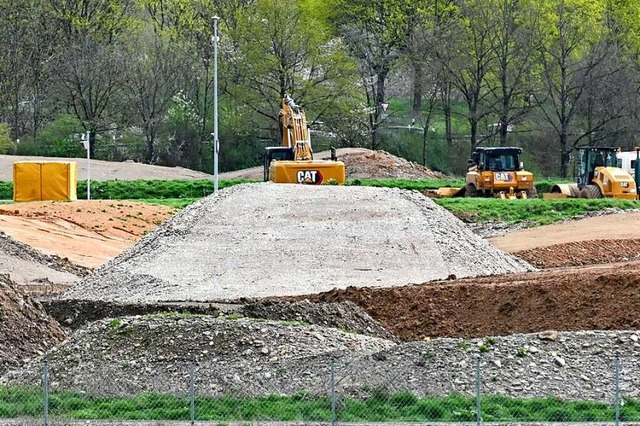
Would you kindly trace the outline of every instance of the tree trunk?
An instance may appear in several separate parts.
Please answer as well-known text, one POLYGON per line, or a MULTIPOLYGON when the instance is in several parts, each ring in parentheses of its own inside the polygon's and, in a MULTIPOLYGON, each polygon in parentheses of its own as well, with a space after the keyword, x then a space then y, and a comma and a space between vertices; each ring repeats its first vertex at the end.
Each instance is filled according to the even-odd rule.
POLYGON ((567 177, 568 168, 570 159, 570 151, 568 148, 568 136, 565 131, 560 134, 561 154, 560 175, 563 179, 567 177))
POLYGON ((444 99, 443 102, 443 113, 445 117, 445 138, 450 145, 453 141, 452 132, 452 120, 451 97, 451 85, 447 84, 446 86, 444 99))
POLYGON ((423 71, 421 63, 415 60, 412 63, 414 72, 413 79, 413 102, 412 107, 413 113, 416 118, 420 115, 422 109, 423 87, 423 71))

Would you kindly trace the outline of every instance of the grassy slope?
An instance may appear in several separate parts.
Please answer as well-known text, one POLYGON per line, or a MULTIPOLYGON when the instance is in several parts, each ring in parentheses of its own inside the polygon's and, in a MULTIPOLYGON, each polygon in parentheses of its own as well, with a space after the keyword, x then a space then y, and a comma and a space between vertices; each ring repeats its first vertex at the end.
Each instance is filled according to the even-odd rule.
MULTIPOLYGON (((380 389, 373 389, 370 397, 361 399, 340 398, 336 419, 346 422, 411 421, 443 421, 447 422, 474 421, 476 402, 474 398, 456 394, 445 397, 419 398, 412 394, 405 392, 390 394, 380 389)), ((55 418, 120 420, 124 419, 147 420, 186 420, 190 418, 189 399, 182 397, 144 393, 134 397, 94 397, 90 395, 67 392, 57 392, 50 395, 50 415, 55 418)), ((268 395, 263 397, 247 398, 222 397, 218 398, 196 397, 195 406, 198 420, 238 421, 264 420, 277 421, 328 421, 331 417, 331 403, 329 398, 314 396, 304 392, 289 396, 268 395)), ((482 403, 483 421, 515 421, 534 422, 557 421, 582 422, 587 421, 610 422, 615 418, 613 406, 604 403, 581 401, 563 401, 554 397, 540 398, 511 398, 503 396, 485 395, 482 403)), ((38 388, 0 388, 0 418, 40 417, 42 408, 42 391, 38 388)), ((621 421, 640 421, 640 401, 625 399, 621 412, 621 421)))

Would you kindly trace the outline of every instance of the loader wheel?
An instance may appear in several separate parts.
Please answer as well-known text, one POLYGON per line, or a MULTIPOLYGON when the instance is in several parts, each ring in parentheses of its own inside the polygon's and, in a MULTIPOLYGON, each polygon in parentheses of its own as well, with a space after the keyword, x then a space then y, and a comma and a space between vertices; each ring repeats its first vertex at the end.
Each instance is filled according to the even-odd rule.
POLYGON ((537 190, 534 186, 532 189, 526 190, 527 199, 530 199, 537 198, 538 195, 537 190))
POLYGON ((601 192, 599 187, 595 185, 586 185, 580 192, 580 198, 595 199, 603 198, 603 196, 601 192))
POLYGON ((482 195, 480 193, 472 183, 468 183, 465 187, 465 191, 464 196, 467 197, 478 197, 482 195))

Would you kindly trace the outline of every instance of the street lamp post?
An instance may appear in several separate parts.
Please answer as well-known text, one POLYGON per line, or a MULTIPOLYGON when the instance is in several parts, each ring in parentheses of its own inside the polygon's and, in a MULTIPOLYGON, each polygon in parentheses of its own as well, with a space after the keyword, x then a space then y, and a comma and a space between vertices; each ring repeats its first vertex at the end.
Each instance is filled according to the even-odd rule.
POLYGON ((219 17, 214 15, 213 19, 214 31, 213 39, 214 53, 214 85, 213 89, 214 93, 214 163, 214 194, 218 194, 218 163, 219 145, 218 122, 218 62, 217 58, 218 52, 218 25, 219 17))

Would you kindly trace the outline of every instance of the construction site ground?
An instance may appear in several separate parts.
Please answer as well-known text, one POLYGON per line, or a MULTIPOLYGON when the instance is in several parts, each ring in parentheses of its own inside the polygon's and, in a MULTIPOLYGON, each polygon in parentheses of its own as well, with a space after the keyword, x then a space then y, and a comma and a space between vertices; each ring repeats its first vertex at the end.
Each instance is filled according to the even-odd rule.
MULTIPOLYGON (((470 338, 511 335, 515 333, 535 333, 545 330, 569 331, 590 330, 640 330, 640 259, 638 247, 640 240, 640 213, 615 213, 600 217, 592 217, 512 232, 488 239, 493 245, 536 266, 541 271, 460 279, 452 275, 446 280, 387 287, 382 282, 375 287, 351 287, 300 296, 274 299, 274 303, 299 301, 305 299, 315 302, 352 302, 400 340, 421 341, 441 337, 470 338)), ((78 202, 10 204, 0 205, 0 230, 12 238, 48 255, 57 255, 60 262, 49 257, 23 256, 14 249, 0 252, 0 272, 9 272, 11 280, 25 285, 18 277, 20 271, 30 271, 32 282, 45 281, 52 285, 60 284, 60 290, 73 288, 83 275, 82 269, 68 269, 65 261, 96 269, 133 245, 176 212, 170 208, 139 203, 112 201, 76 201, 78 202), (20 268, 3 268, 21 261, 20 268)), ((5 305, 3 315, 17 312, 21 309, 14 293, 5 305)), ((46 343, 35 341, 30 351, 34 356, 41 353, 55 339, 48 339, 46 343)), ((44 308, 34 304, 34 317, 44 316, 44 308)), ((141 313, 133 308, 118 311, 119 315, 141 313)), ((364 153, 372 161, 387 156, 364 153)), ((56 318, 64 325, 68 310, 56 318)), ((283 308, 280 313, 269 315, 271 319, 282 319, 283 308)), ((61 337, 59 330, 51 328, 58 342, 61 337)), ((242 298, 236 301, 239 306, 251 302, 242 298)), ((291 319, 307 318, 298 311, 291 319)), ((469 257, 482 257, 483 252, 473 252, 469 257)), ((242 311, 246 316, 257 315, 242 311)), ((262 308, 252 312, 265 312, 262 308)), ((15 322, 19 328, 19 317, 15 322)))

